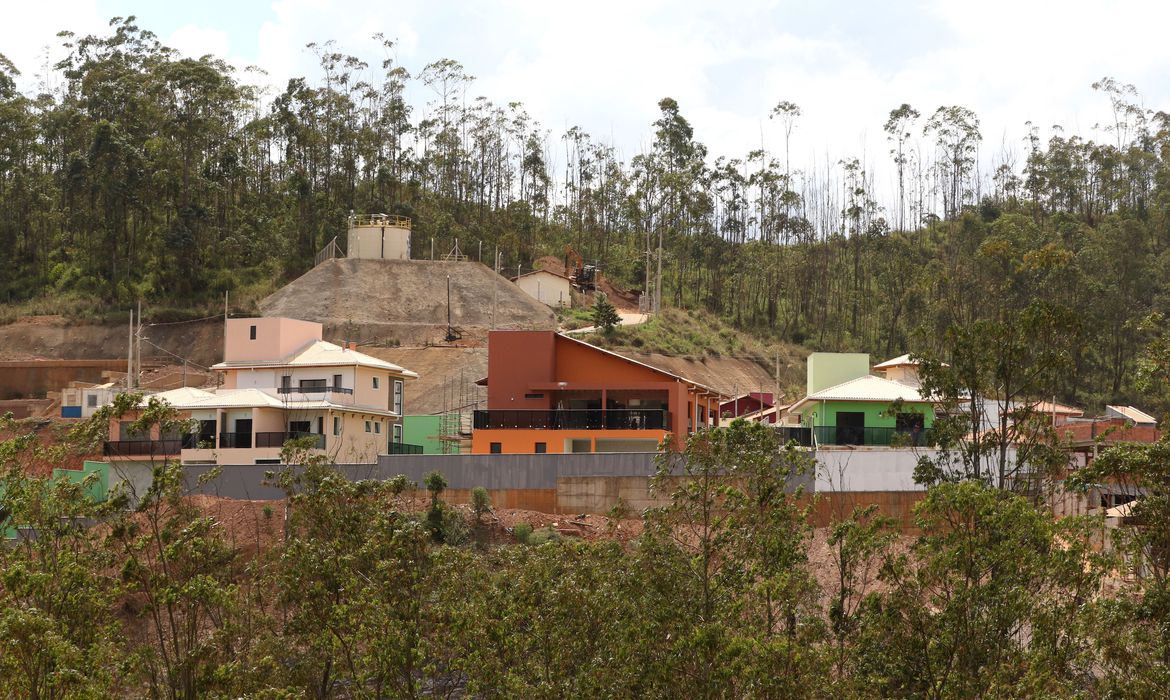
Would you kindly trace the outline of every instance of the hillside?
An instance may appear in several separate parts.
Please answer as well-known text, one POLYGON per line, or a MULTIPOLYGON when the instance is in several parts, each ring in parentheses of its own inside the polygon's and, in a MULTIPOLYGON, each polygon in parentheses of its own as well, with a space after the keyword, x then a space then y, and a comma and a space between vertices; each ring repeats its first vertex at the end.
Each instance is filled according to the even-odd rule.
POLYGON ((442 341, 447 324, 447 282, 449 278, 451 322, 471 339, 481 337, 488 328, 554 328, 555 320, 551 311, 484 265, 472 262, 333 259, 319 265, 260 302, 261 312, 267 316, 285 316, 324 323, 327 336, 344 338, 364 343, 420 345, 442 341))

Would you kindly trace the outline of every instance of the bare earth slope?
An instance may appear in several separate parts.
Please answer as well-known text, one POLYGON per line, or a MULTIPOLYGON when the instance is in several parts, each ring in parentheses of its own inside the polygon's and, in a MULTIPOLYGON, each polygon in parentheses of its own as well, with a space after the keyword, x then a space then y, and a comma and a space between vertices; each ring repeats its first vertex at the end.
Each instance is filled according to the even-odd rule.
POLYGON ((326 325, 326 335, 365 342, 383 342, 394 340, 407 344, 434 342, 442 336, 447 324, 447 278, 451 283, 451 323, 478 338, 489 328, 523 329, 552 329, 556 325, 552 311, 482 264, 473 262, 372 260, 343 258, 326 261, 261 301, 260 307, 265 316, 283 316, 321 322, 326 325))

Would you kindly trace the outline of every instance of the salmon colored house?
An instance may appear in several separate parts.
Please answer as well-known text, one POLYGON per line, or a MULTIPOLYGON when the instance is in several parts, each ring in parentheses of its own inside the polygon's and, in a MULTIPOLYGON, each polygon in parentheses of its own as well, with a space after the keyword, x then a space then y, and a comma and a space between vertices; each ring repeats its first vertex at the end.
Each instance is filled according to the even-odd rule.
POLYGON ((145 461, 178 458, 186 464, 278 464, 284 443, 295 438, 311 438, 316 450, 342 463, 374 462, 379 454, 409 451, 402 443, 404 381, 419 375, 398 365, 322 340, 322 324, 285 318, 240 318, 226 321, 224 361, 212 367, 221 375, 221 387, 213 391, 183 388, 147 397, 167 402, 197 427, 188 435, 137 435, 131 431, 132 416, 111 423, 105 455, 114 461, 145 461))
POLYGON ((487 409, 475 412, 472 453, 653 452, 668 435, 680 447, 688 434, 697 429, 717 425, 719 402, 724 398, 718 391, 686 378, 551 331, 492 331, 489 335, 487 409))

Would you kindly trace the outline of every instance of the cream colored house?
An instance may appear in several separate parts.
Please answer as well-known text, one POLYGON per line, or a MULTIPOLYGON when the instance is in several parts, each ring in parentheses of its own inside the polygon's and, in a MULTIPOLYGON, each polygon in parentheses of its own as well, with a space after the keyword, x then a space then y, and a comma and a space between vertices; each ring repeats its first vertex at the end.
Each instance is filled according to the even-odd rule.
POLYGON ((521 275, 513 280, 522 290, 542 303, 554 308, 567 308, 571 306, 571 286, 568 278, 546 270, 535 270, 535 271, 521 275))
POLYGON ((223 376, 220 388, 213 391, 185 388, 153 395, 197 422, 197 430, 185 436, 134 435, 129 432, 129 419, 110 426, 110 441, 106 443, 106 457, 134 461, 179 457, 184 464, 279 464, 282 447, 292 438, 310 438, 318 450, 339 463, 367 463, 375 461, 378 455, 401 450, 404 382, 419 375, 395 364, 321 340, 321 324, 284 318, 245 318, 226 321, 224 361, 212 367, 223 376))

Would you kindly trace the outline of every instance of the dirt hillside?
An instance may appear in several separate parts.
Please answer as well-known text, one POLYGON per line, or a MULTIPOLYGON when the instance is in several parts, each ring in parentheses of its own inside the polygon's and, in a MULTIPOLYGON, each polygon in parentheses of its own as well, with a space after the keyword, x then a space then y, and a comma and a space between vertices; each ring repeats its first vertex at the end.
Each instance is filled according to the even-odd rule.
POLYGON ((482 264, 471 262, 334 259, 321 264, 260 302, 261 311, 267 316, 283 316, 321 322, 326 325, 326 335, 375 344, 392 341, 416 345, 440 341, 447 325, 447 278, 451 283, 451 322, 471 337, 481 337, 488 327, 550 329, 556 326, 552 311, 482 264))
MULTIPOLYGON (((0 360, 53 359, 119 359, 127 356, 128 327, 122 324, 104 325, 71 322, 64 318, 53 316, 24 317, 12 323, 0 326, 0 360)), ((197 364, 208 366, 222 360, 223 344, 223 320, 216 318, 207 321, 149 326, 144 330, 143 357, 145 361, 156 360, 172 363, 184 358, 197 364)))
MULTIPOLYGON (((461 401, 465 403, 486 399, 486 390, 475 386, 474 382, 488 375, 487 348, 439 347, 392 348, 362 345, 361 351, 395 363, 419 373, 421 378, 407 382, 405 400, 411 414, 433 414, 452 408, 461 401)), ((661 368, 707 385, 729 395, 751 391, 774 391, 775 382, 768 370, 751 359, 716 357, 698 360, 654 354, 618 352, 628 357, 661 368)))

